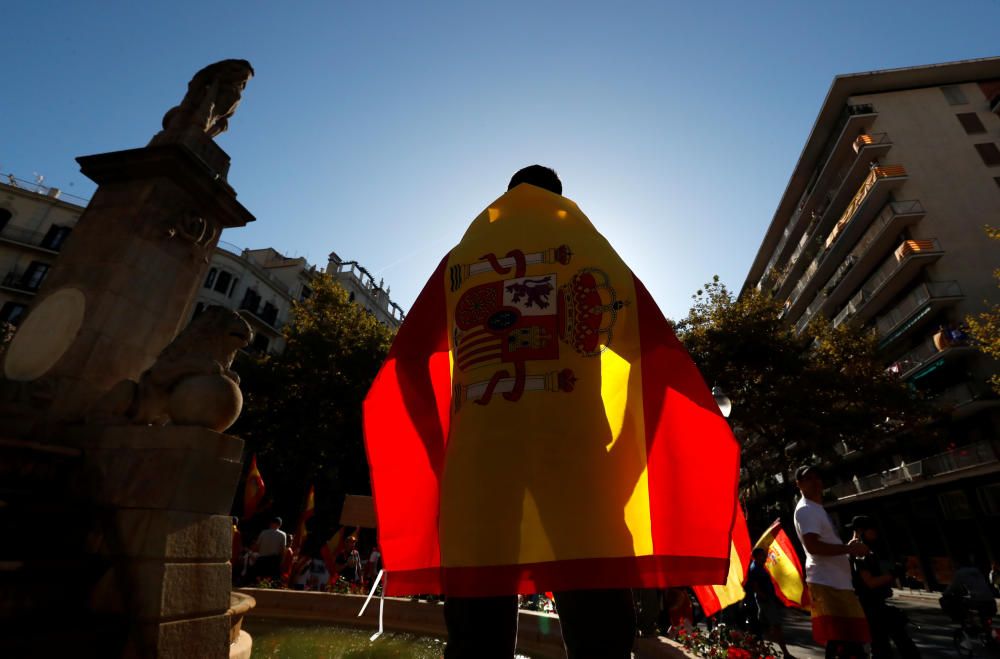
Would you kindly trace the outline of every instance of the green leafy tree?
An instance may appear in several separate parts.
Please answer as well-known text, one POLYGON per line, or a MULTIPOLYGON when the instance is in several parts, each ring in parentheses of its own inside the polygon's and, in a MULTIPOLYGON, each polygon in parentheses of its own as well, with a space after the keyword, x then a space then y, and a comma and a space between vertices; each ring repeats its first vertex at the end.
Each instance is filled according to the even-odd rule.
MULTIPOLYGON (((1000 359, 1000 304, 995 303, 991 305, 987 302, 987 310, 975 316, 967 316, 966 321, 969 327, 969 333, 977 347, 986 354, 995 359, 1000 359)), ((994 240, 1000 240, 1000 229, 988 225, 985 229, 988 236, 994 240)), ((989 380, 995 392, 1000 393, 1000 375, 994 373, 989 380)), ((1000 267, 993 272, 1000 285, 1000 267)))
POLYGON ((738 298, 716 277, 693 296, 694 303, 687 316, 676 324, 677 333, 710 385, 720 387, 734 403, 730 421, 743 444, 744 487, 772 480, 775 474, 787 476, 794 467, 808 459, 836 462, 844 451, 877 449, 921 431, 929 419, 928 408, 899 380, 887 374, 876 353, 876 341, 871 334, 844 324, 834 329, 826 319, 815 320, 800 336, 782 317, 782 306, 768 295, 752 289, 738 298))
POLYGON ((349 301, 347 292, 327 274, 319 274, 311 284, 312 294, 304 303, 295 303, 291 320, 283 330, 286 346, 281 354, 243 360, 238 366, 245 399, 244 412, 231 432, 245 439, 247 455, 256 452, 269 497, 274 496, 274 510, 289 520, 297 520, 310 483, 315 484, 317 516, 324 512, 337 516, 343 494, 370 494, 370 484, 362 431, 362 402, 391 345, 394 334, 360 306, 349 301))

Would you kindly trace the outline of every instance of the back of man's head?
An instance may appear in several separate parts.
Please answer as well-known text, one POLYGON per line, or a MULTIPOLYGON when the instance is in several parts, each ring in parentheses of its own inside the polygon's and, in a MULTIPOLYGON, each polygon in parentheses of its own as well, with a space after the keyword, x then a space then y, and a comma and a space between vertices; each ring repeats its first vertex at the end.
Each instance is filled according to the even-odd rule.
POLYGON ((508 186, 508 191, 522 183, 527 183, 544 189, 559 195, 562 195, 562 184, 556 172, 551 168, 536 164, 523 168, 514 174, 511 179, 508 186))

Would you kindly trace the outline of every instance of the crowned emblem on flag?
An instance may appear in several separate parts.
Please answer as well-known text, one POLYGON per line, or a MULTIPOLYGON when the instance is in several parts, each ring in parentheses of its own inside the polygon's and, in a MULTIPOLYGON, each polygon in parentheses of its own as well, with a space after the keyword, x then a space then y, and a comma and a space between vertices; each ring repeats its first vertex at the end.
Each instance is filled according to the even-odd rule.
MULTIPOLYGON (((523 267, 518 267, 516 277, 476 285, 461 295, 455 309, 455 323, 452 336, 455 348, 455 366, 459 371, 468 372, 495 366, 489 378, 465 386, 455 385, 455 409, 467 400, 486 405, 497 392, 510 402, 518 401, 525 391, 572 391, 576 378, 571 369, 558 369, 530 376, 525 367, 528 362, 559 360, 561 343, 583 356, 596 357, 611 345, 618 312, 628 303, 619 299, 605 272, 595 268, 584 268, 572 275, 567 283, 561 285, 556 273, 523 277, 523 267), (513 366, 512 373, 505 365, 513 366)), ((500 273, 511 272, 510 268, 489 255, 482 260, 497 264, 500 273)))

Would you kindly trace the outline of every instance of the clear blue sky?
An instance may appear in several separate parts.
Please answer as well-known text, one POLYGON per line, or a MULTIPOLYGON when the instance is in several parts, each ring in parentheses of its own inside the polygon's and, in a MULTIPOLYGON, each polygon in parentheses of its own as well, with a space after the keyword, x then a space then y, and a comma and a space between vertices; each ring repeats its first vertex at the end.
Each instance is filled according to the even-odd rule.
POLYGON ((1000 1, 932 2, 503 2, 329 2, 6 2, 1 14, 3 75, 0 96, 0 170, 29 179, 36 171, 65 191, 89 196, 94 186, 78 172, 74 156, 143 146, 156 131, 163 113, 181 99, 193 72, 222 58, 249 58, 258 73, 220 144, 233 158, 230 181, 259 221, 222 238, 246 247, 271 246, 324 267, 331 249, 385 277, 394 299, 407 308, 437 262, 478 212, 503 192, 513 170, 536 161, 558 169, 567 195, 579 204, 651 290, 668 317, 684 316, 694 289, 717 272, 732 288, 740 286, 832 78, 836 74, 997 55, 1000 1))

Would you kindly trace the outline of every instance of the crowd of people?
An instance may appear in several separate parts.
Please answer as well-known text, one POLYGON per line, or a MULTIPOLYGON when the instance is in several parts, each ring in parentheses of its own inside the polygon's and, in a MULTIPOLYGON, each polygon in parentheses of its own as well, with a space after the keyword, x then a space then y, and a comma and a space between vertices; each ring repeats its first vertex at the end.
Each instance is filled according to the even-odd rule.
POLYGON ((339 543, 317 535, 307 535, 302 542, 297 542, 294 536, 282 530, 283 520, 275 515, 270 521, 268 528, 261 530, 252 542, 244 543, 238 518, 233 517, 233 535, 232 558, 234 586, 251 586, 260 585, 298 590, 323 591, 341 589, 351 592, 361 592, 373 582, 381 569, 381 554, 376 543, 366 551, 367 558, 363 560, 356 535, 349 535, 339 543))

